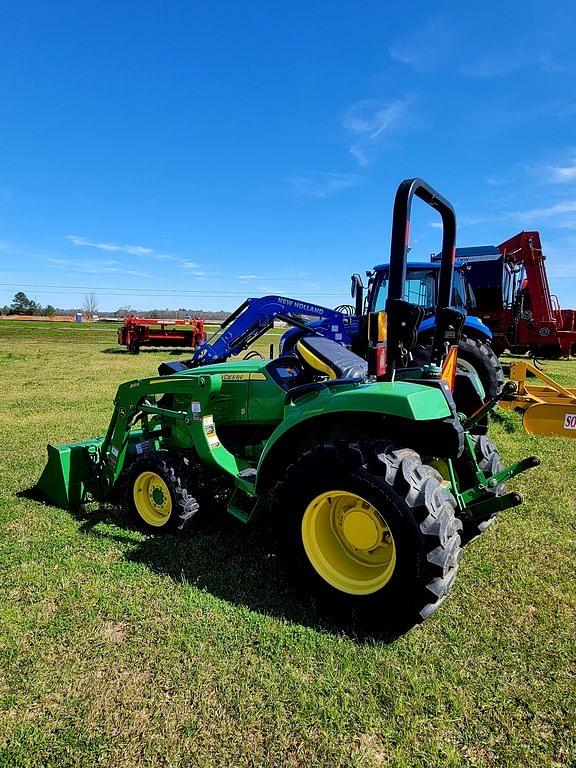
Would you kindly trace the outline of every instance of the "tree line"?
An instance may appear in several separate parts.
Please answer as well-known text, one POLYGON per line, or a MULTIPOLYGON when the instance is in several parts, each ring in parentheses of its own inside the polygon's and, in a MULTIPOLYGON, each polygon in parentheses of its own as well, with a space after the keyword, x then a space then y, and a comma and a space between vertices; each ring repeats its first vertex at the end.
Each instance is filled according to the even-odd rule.
POLYGON ((203 310, 180 307, 176 310, 167 308, 163 309, 142 310, 126 305, 120 307, 114 311, 106 311, 98 312, 99 303, 94 293, 86 293, 80 307, 59 308, 49 304, 45 306, 30 298, 23 292, 19 290, 15 295, 11 304, 1 308, 1 314, 6 315, 22 315, 52 317, 56 315, 70 315, 80 312, 89 319, 93 319, 96 314, 101 318, 113 318, 122 319, 130 315, 150 319, 182 319, 199 317, 207 321, 220 321, 226 318, 229 313, 223 310, 217 311, 203 310))
POLYGON ((34 300, 27 297, 25 293, 21 291, 15 294, 11 305, 5 305, 2 309, 2 314, 11 315, 54 316, 56 313, 56 308, 49 304, 44 307, 34 300))

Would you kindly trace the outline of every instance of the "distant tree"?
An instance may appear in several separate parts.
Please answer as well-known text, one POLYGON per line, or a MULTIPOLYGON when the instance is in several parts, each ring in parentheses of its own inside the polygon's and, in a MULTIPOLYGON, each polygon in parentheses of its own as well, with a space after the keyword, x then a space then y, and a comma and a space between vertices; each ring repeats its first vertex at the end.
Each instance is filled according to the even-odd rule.
POLYGON ((87 315, 90 320, 92 320, 98 309, 98 301, 95 293, 91 292, 84 295, 82 306, 82 311, 87 315))
POLYGON ((48 304, 44 309, 44 315, 48 317, 53 317, 56 313, 55 309, 52 305, 48 304))
POLYGON ((40 305, 36 302, 28 298, 24 292, 20 291, 15 294, 12 304, 9 310, 9 314, 14 314, 31 315, 38 314, 41 309, 40 305))
POLYGON ((125 306, 120 306, 118 310, 116 311, 115 315, 120 318, 124 318, 128 316, 130 314, 131 306, 132 305, 123 305, 125 306))

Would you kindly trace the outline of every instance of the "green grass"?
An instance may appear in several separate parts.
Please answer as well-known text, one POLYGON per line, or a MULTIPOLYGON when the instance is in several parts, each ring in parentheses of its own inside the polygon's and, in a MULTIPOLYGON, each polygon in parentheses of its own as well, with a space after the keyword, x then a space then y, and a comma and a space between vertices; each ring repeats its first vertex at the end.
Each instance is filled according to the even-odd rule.
MULTIPOLYGON (((356 638, 318 622, 312 605, 298 602, 261 535, 217 515, 179 537, 150 537, 134 531, 120 509, 96 504, 77 514, 47 506, 19 494, 34 485, 44 465, 46 442, 65 442, 101 434, 107 426, 117 385, 127 379, 152 374, 167 352, 146 352, 137 357, 104 353, 115 346, 114 329, 0 323, 0 363, 2 367, 0 537, 0 766, 395 766, 570 766, 575 764, 576 621, 575 442, 524 435, 516 415, 492 427, 506 461, 537 453, 544 464, 512 483, 527 498, 523 507, 502 514, 497 524, 466 550, 454 592, 431 620, 389 643, 356 638)), ((546 371, 576 385, 576 362, 546 363, 546 371)))

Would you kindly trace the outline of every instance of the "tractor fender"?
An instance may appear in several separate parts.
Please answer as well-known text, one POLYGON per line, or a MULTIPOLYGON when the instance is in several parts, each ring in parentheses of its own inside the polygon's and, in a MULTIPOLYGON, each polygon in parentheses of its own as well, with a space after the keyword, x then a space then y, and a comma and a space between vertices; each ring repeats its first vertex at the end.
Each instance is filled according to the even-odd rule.
POLYGON ((354 385, 340 389, 324 389, 305 396, 285 408, 285 418, 269 437, 258 463, 256 487, 258 491, 271 487, 278 478, 278 473, 306 449, 325 440, 352 437, 380 437, 397 441, 404 447, 411 447, 426 455, 434 444, 434 456, 456 457, 461 454, 463 443, 463 429, 453 415, 441 389, 410 382, 384 382, 365 385, 354 385))
POLYGON ((464 325, 462 333, 472 338, 475 338, 482 341, 492 339, 492 332, 489 327, 484 324, 477 316, 467 316, 464 325))
MULTIPOLYGON (((472 338, 476 338, 483 341, 492 339, 492 332, 478 317, 472 316, 466 316, 462 333, 472 338)), ((419 340, 423 337, 432 337, 435 326, 435 316, 431 316, 422 321, 418 330, 419 340)))

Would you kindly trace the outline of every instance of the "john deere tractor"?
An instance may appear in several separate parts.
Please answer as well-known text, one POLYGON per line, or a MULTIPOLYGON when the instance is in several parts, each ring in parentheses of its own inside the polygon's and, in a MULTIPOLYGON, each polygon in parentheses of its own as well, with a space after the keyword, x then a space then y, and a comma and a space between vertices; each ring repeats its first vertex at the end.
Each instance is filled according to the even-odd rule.
POLYGON ((105 437, 48 448, 49 460, 38 485, 50 502, 64 506, 109 498, 118 489, 135 519, 152 532, 181 531, 202 508, 209 515, 211 490, 226 481, 230 489, 227 511, 246 524, 264 520, 272 525, 287 569, 306 592, 328 599, 331 610, 356 611, 385 626, 425 619, 441 604, 454 583, 463 543, 487 527, 499 511, 522 503, 519 493, 505 493, 504 481, 539 462, 533 456, 503 469, 497 450, 484 433, 483 420, 497 399, 485 403, 474 375, 457 368, 457 345, 464 317, 450 305, 456 225, 453 207, 424 181, 415 178, 401 183, 395 199, 388 294, 384 311, 368 314, 363 324, 368 350, 365 360, 332 338, 313 336, 300 339, 291 353, 270 360, 258 359, 211 363, 206 353, 191 367, 163 363, 160 375, 124 383, 118 388, 113 415, 105 437), (407 250, 405 239, 412 199, 416 195, 441 213, 444 231, 435 328, 430 363, 414 367, 410 353, 415 344, 423 309, 403 299, 407 250), (471 416, 460 416, 463 402, 478 404, 471 416))

